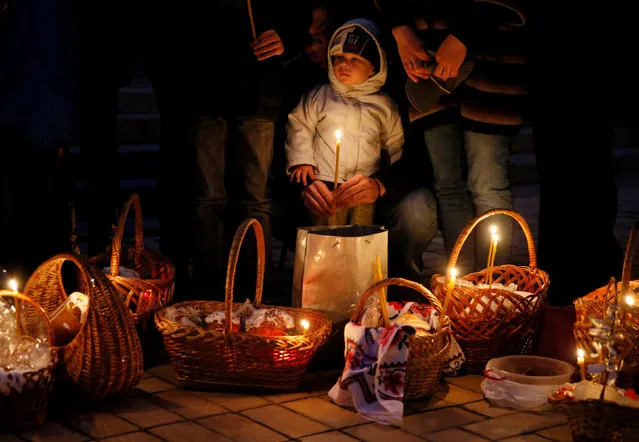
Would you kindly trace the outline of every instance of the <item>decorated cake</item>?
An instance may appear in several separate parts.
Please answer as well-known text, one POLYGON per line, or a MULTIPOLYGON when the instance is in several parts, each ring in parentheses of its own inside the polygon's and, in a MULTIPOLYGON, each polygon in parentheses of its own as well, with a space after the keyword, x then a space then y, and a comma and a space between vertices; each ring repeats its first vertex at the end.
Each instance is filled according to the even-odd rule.
POLYGON ((246 321, 245 325, 245 329, 247 333, 263 336, 284 336, 290 331, 295 329, 295 324, 294 319, 290 314, 283 310, 275 308, 257 309, 253 313, 246 321))
MULTIPOLYGON (((205 323, 204 328, 222 331, 224 330, 224 325, 226 316, 224 311, 217 311, 210 314, 206 317, 204 321, 205 323)), ((236 315, 232 313, 231 331, 238 332, 240 329, 240 319, 236 317, 236 315)))

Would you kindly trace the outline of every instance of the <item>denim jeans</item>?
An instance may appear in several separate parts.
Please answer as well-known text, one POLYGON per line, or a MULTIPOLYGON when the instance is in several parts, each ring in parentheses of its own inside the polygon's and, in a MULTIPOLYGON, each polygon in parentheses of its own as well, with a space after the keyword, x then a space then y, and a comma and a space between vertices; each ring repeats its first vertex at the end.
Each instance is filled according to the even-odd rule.
MULTIPOLYGON (((267 273, 271 272, 271 204, 267 194, 267 182, 273 151, 274 122, 258 116, 231 119, 204 117, 198 119, 195 138, 196 160, 196 195, 195 240, 193 263, 193 272, 196 288, 217 298, 223 297, 221 290, 226 274, 224 241, 226 235, 231 236, 242 218, 256 218, 263 227, 266 246, 267 273), (226 215, 230 208, 236 215, 226 215)), ((255 266, 256 256, 243 256, 241 261, 255 266)), ((247 255, 255 254, 255 246, 246 246, 250 251, 247 255)), ((249 233, 246 238, 247 244, 251 244, 253 234, 249 233)))
MULTIPOLYGON (((439 207, 440 227, 442 231, 446 250, 450 254, 459 235, 471 219, 491 209, 512 209, 513 205, 508 174, 508 167, 512 138, 507 136, 464 131, 456 124, 447 124, 428 129, 423 133, 432 164, 435 181, 435 189, 439 207), (464 175, 464 165, 468 167, 464 175)), ((478 225, 465 243, 458 261, 459 273, 463 274, 486 267, 490 238, 490 225, 496 225, 500 239, 495 264, 509 263, 512 240, 512 219, 505 216, 494 216, 478 225)))

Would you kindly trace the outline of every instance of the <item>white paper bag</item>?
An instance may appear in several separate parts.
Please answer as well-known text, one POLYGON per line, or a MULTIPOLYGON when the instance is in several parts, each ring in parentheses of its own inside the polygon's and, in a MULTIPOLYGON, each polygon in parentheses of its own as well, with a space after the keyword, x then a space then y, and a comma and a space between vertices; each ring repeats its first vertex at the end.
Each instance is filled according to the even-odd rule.
POLYGON ((293 306, 321 310, 336 324, 348 321, 359 298, 374 281, 372 267, 378 255, 381 262, 383 277, 387 277, 388 232, 383 226, 365 226, 353 225, 334 227, 300 227, 297 234, 294 273, 293 306))

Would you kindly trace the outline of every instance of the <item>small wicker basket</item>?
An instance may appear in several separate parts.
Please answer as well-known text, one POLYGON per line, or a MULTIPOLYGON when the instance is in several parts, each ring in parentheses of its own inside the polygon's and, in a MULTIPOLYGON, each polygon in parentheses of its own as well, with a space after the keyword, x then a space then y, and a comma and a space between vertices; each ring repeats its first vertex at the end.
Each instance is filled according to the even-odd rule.
MULTIPOLYGON (((438 391, 444 365, 449 358, 451 346, 451 332, 449 320, 442 312, 442 307, 439 301, 430 291, 420 284, 400 278, 389 278, 378 282, 369 287, 361 297, 351 318, 351 322, 359 324, 365 311, 365 303, 372 294, 379 292, 382 288, 394 285, 409 288, 423 295, 440 314, 440 322, 439 329, 430 335, 410 335, 409 340, 409 352, 404 383, 404 400, 410 400, 432 395, 438 391)), ((388 327, 390 323, 387 318, 383 317, 384 326, 388 327)))
MULTIPOLYGON (((639 347, 633 344, 639 337, 639 280, 631 280, 631 276, 637 240, 639 239, 639 222, 633 225, 626 248, 621 282, 616 284, 616 289, 620 292, 622 302, 621 309, 620 323, 625 332, 626 339, 620 342, 620 349, 623 355, 624 364, 629 367, 635 368, 639 367, 639 347), (632 305, 627 305, 626 296, 628 296, 634 301, 632 305)), ((593 325, 589 318, 603 318, 608 305, 613 302, 616 296, 609 282, 608 286, 601 287, 574 301, 576 316, 576 322, 572 325, 577 347, 585 350, 593 348, 593 338, 588 332, 593 325)), ((588 357, 590 352, 586 351, 585 363, 597 362, 588 357)))
POLYGON ((43 424, 46 419, 46 410, 54 379, 53 370, 57 360, 57 351, 53 346, 53 332, 46 313, 36 302, 20 293, 0 289, 0 298, 13 298, 14 305, 17 309, 18 326, 22 333, 29 334, 29 329, 38 322, 46 324, 48 342, 50 346, 51 360, 47 366, 37 371, 23 373, 24 384, 17 384, 13 382, 8 382, 0 390, 0 433, 25 431, 43 424))
MULTIPOLYGON (((464 244, 474 228, 482 221, 494 215, 508 215, 517 221, 525 234, 529 256, 529 266, 504 265, 492 267, 493 282, 505 285, 516 283, 518 291, 525 291, 533 294, 526 298, 507 290, 495 288, 478 288, 455 285, 447 302, 446 276, 435 274, 431 280, 431 289, 440 301, 447 306, 445 314, 449 316, 453 333, 464 353, 467 359, 466 366, 470 373, 482 373, 488 361, 493 358, 526 352, 532 340, 542 307, 545 305, 547 292, 550 281, 548 274, 538 268, 533 238, 528 225, 523 217, 517 213, 509 210, 496 209, 487 212, 470 221, 461 233, 451 253, 448 268, 454 267, 464 244)), ((486 269, 458 278, 476 284, 487 282, 489 269, 486 269)))
POLYGON ((172 303, 175 280, 175 270, 172 262, 157 250, 145 248, 144 242, 142 208, 138 194, 133 193, 124 205, 120 213, 110 252, 90 258, 88 262, 99 269, 110 267, 110 271, 107 276, 111 281, 124 300, 125 305, 131 310, 141 338, 143 338, 147 322, 157 310, 172 303), (134 247, 123 249, 122 244, 126 221, 132 205, 134 209, 135 221, 134 247), (133 278, 120 275, 119 268, 121 264, 138 272, 142 278, 133 278))
POLYGON ((78 281, 78 290, 89 298, 89 310, 79 332, 71 342, 60 348, 61 354, 59 380, 64 384, 72 386, 72 392, 78 393, 83 400, 97 400, 116 395, 136 385, 141 378, 143 365, 141 345, 131 315, 122 302, 114 287, 101 270, 84 264, 75 255, 59 254, 42 263, 31 276, 25 285, 25 295, 37 301, 48 315, 52 313, 66 300, 67 295, 62 278, 62 267, 66 262, 74 265, 78 281))
POLYGON ((243 305, 233 302, 234 279, 241 245, 248 230, 252 227, 256 235, 258 256, 258 271, 254 304, 258 308, 262 307, 261 303, 264 272, 264 256, 265 252, 263 232, 260 223, 254 219, 247 219, 239 227, 234 238, 228 263, 225 301, 187 301, 162 309, 155 314, 155 322, 163 337, 165 345, 182 386, 192 388, 237 388, 258 390, 293 391, 299 387, 307 367, 317 348, 325 342, 331 331, 331 322, 326 315, 315 310, 284 307, 277 307, 293 316, 296 324, 305 318, 311 326, 303 335, 267 337, 232 331, 230 318, 234 307, 243 305), (180 323, 167 318, 168 309, 185 309, 190 307, 195 308, 205 314, 221 311, 225 311, 225 322, 223 331, 204 329, 197 327, 185 327, 180 323))

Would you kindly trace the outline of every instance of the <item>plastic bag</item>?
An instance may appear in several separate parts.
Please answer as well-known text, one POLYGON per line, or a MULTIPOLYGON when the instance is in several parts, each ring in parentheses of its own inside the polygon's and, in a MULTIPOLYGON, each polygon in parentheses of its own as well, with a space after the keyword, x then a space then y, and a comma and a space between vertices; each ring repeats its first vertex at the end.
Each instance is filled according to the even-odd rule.
POLYGON ((506 378, 507 373, 500 370, 493 370, 484 371, 484 378, 481 384, 482 391, 486 399, 493 405, 506 408, 507 407, 519 410, 530 410, 539 408, 548 405, 548 397, 556 391, 561 385, 550 384, 546 385, 540 385, 524 384, 512 381, 506 378))

